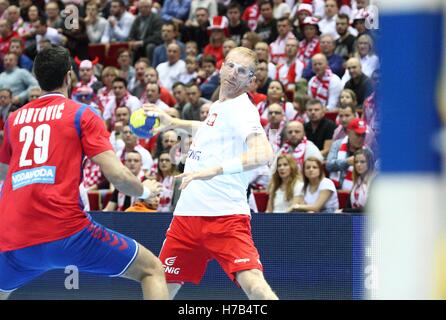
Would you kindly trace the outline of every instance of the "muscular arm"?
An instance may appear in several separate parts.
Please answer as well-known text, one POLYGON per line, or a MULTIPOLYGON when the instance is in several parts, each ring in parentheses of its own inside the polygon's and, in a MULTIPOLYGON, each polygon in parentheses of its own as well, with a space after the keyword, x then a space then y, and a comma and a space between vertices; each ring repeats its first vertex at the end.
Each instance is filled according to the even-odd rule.
POLYGON ((113 151, 108 150, 97 155, 91 158, 93 161, 99 165, 103 173, 108 180, 120 191, 126 194, 134 197, 138 197, 142 195, 143 191, 143 187, 141 183, 136 176, 133 175, 130 170, 121 163, 118 159, 116 155, 113 151))
POLYGON ((185 120, 177 118, 173 118, 173 120, 171 124, 165 129, 169 129, 178 128, 183 129, 193 136, 198 128, 203 124, 203 122, 191 120, 185 120))
POLYGON ((6 177, 9 166, 7 164, 1 163, 0 164, 0 180, 4 180, 6 177))

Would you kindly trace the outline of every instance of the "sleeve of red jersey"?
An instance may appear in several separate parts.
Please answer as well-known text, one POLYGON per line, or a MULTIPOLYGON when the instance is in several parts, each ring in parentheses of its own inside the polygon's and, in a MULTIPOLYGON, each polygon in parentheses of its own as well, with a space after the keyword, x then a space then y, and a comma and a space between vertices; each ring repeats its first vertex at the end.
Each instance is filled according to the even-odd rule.
POLYGON ((101 153, 110 150, 114 150, 109 140, 110 134, 106 129, 104 121, 93 111, 88 107, 83 113, 81 119, 81 141, 84 152, 87 157, 91 158, 101 153))
POLYGON ((9 126, 7 121, 4 127, 4 139, 2 145, 0 145, 0 162, 5 164, 9 164, 9 163, 11 156, 12 151, 11 146, 9 139, 9 132, 8 128, 9 126))

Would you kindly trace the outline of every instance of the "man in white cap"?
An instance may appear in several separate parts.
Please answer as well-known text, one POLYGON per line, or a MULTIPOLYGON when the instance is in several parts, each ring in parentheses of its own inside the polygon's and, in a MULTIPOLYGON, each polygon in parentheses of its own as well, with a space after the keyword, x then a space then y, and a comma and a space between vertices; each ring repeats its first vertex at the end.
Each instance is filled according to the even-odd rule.
POLYGON ((79 65, 79 76, 80 80, 73 89, 72 94, 72 98, 74 98, 77 93, 77 90, 81 87, 86 86, 92 89, 93 91, 93 86, 98 80, 94 75, 94 67, 93 63, 89 60, 83 60, 79 65))

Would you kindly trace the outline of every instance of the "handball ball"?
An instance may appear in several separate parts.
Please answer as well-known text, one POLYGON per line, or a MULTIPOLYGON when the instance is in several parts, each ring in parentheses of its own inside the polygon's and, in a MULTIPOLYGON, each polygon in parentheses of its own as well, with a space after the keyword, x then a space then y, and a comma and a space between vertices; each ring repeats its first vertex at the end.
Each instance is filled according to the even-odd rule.
POLYGON ((148 116, 145 114, 143 109, 139 109, 132 113, 130 120, 130 127, 133 133, 140 138, 147 139, 151 138, 153 135, 153 129, 159 127, 160 123, 158 119, 155 114, 152 116, 148 116))

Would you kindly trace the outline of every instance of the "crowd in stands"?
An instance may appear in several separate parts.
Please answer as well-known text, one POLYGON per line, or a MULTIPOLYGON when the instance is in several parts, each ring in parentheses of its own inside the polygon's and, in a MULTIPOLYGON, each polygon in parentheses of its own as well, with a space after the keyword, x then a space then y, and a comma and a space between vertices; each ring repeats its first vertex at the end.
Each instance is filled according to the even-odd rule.
POLYGON ((248 95, 258 110, 262 125, 276 155, 269 165, 254 170, 247 195, 252 210, 270 213, 287 212, 363 212, 367 202, 369 188, 378 169, 379 111, 375 103, 379 74, 379 59, 374 50, 374 43, 379 36, 376 31, 367 29, 370 0, 55 0, 0 0, 0 145, 2 141, 4 125, 10 113, 40 96, 41 91, 32 73, 33 59, 40 50, 52 45, 63 45, 70 51, 74 71, 71 98, 78 102, 91 105, 101 116, 110 133, 110 141, 119 159, 140 179, 155 179, 162 183, 163 190, 157 199, 145 202, 120 194, 105 178, 97 165, 88 159, 84 161, 84 178, 81 189, 90 196, 90 208, 107 211, 172 212, 180 194, 179 183, 174 177, 183 171, 193 135, 180 130, 167 130, 149 139, 139 139, 132 132, 128 122, 132 113, 146 103, 154 104, 174 117, 208 123, 214 121, 209 111, 212 102, 218 100, 220 69, 228 52, 238 46, 248 47, 257 53, 256 81, 248 95), (259 203, 260 195, 266 196, 264 203, 259 203))

